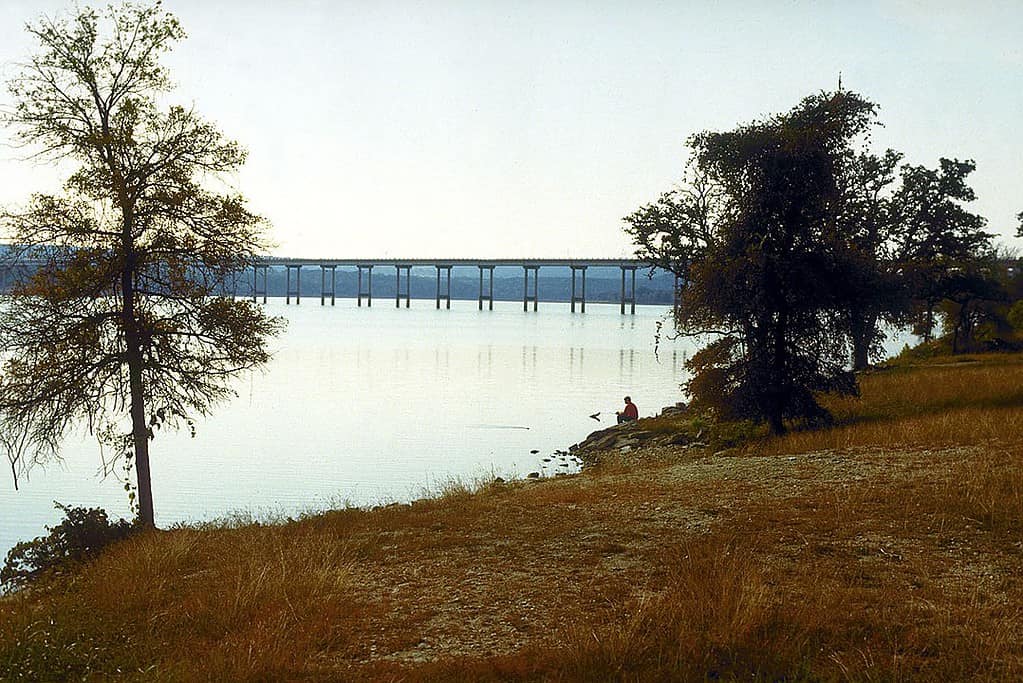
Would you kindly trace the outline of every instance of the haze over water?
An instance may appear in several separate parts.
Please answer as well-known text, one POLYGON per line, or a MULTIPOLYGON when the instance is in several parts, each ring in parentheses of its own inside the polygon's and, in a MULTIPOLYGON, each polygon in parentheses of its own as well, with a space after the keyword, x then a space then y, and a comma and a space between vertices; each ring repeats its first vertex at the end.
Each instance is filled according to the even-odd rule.
MULTIPOLYGON (((239 513, 259 517, 287 516, 346 504, 364 505, 419 498, 456 478, 523 477, 533 471, 552 476, 563 467, 542 460, 612 423, 626 393, 632 396, 645 417, 680 399, 686 354, 695 348, 692 343, 663 340, 655 357, 656 323, 669 312, 665 307, 637 306, 636 315, 620 315, 618 304, 587 304, 586 314, 571 314, 567 303, 541 303, 539 312, 522 312, 521 303, 496 301, 493 310, 478 311, 476 301, 453 301, 451 310, 435 310, 433 301, 414 300, 408 310, 383 299, 359 308, 353 300, 339 299, 335 307, 320 307, 318 298, 286 306, 281 298, 269 300, 268 312, 289 318, 288 330, 274 343, 275 357, 264 370, 239 377, 237 398, 197 425, 194 440, 186 432, 158 433, 151 447, 157 525, 209 520, 239 513), (600 411, 600 423, 588 416, 600 411)), ((36 537, 61 518, 52 503, 105 508, 113 517, 130 515, 121 472, 101 478, 102 461, 96 441, 85 433, 68 438, 63 463, 32 471, 16 493, 8 476, 0 485, 0 554, 19 541, 36 537)))

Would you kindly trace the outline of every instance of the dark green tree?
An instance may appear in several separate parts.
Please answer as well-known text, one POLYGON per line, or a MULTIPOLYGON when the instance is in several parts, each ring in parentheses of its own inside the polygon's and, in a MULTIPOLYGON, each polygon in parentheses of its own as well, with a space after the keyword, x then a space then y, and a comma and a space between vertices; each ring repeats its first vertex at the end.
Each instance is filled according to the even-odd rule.
POLYGON ((898 227, 899 266, 915 301, 914 330, 928 342, 934 337, 937 320, 936 316, 938 304, 963 287, 965 273, 970 271, 992 251, 991 234, 983 231, 986 219, 968 211, 963 205, 975 199, 975 194, 966 179, 975 169, 974 161, 961 161, 942 158, 937 169, 907 165, 902 168, 901 183, 892 201, 898 227))
POLYGON ((850 256, 847 237, 836 229, 840 209, 846 206, 843 183, 852 154, 851 143, 861 138, 874 122, 876 106, 856 94, 842 91, 811 96, 791 111, 723 133, 701 133, 688 140, 692 153, 686 184, 626 218, 626 231, 636 240, 638 257, 672 269, 682 277, 683 286, 675 314, 676 329, 683 335, 716 337, 688 362, 694 376, 686 386, 695 405, 711 408, 725 416, 766 421, 775 433, 785 432, 787 420, 821 420, 829 418, 814 396, 820 392, 856 393, 855 378, 847 368, 850 303, 863 293, 862 261, 850 256))
POLYGON ((939 307, 944 336, 949 342, 952 353, 1019 348, 1019 332, 1023 330, 1023 325, 1019 325, 1019 315, 1023 308, 1016 305, 1023 296, 1023 279, 1018 270, 1018 256, 1014 250, 1003 247, 988 253, 954 272, 946 281, 946 295, 939 307))
POLYGON ((40 259, 45 265, 33 276, 17 285, 0 316, 0 347, 4 352, 0 389, 0 419, 26 430, 31 443, 55 456, 62 436, 73 425, 83 422, 135 462, 140 522, 143 526, 154 526, 149 449, 156 428, 183 426, 232 394, 233 375, 268 361, 267 339, 282 327, 253 304, 220 296, 224 283, 265 249, 261 236, 265 222, 246 208, 244 199, 225 182, 245 161, 245 151, 190 109, 163 104, 171 83, 160 58, 185 35, 177 20, 159 6, 124 4, 99 13, 87 8, 59 20, 44 18, 27 28, 40 47, 8 84, 14 103, 5 120, 17 129, 21 142, 37 156, 74 167, 61 196, 35 195, 24 209, 6 213, 7 236, 24 257, 40 259))
POLYGON ((951 275, 944 282, 945 295, 941 311, 944 322, 944 326, 950 338, 951 350, 953 354, 976 349, 977 336, 976 331, 984 324, 999 325, 999 304, 1006 302, 1007 294, 1002 284, 990 274, 982 264, 978 264, 951 275))
POLYGON ((890 149, 881 155, 875 155, 864 149, 858 150, 846 149, 838 180, 840 192, 835 214, 836 237, 842 244, 843 258, 855 264, 850 270, 851 281, 846 284, 858 293, 851 297, 845 316, 852 353, 853 371, 863 370, 881 353, 884 336, 880 323, 895 324, 905 323, 909 313, 909 292, 899 272, 897 257, 898 217, 891 204, 898 165, 903 155, 890 149))

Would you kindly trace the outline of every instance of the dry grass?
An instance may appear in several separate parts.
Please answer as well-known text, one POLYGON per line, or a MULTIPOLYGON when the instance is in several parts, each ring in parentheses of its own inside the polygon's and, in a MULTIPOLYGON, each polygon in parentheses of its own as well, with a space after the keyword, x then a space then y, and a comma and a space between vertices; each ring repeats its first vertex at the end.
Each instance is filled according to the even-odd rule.
POLYGON ((62 583, 54 582, 0 601, 0 678, 29 680, 79 678, 153 680, 634 681, 693 680, 922 681, 1023 680, 1023 358, 1002 356, 977 362, 890 369, 863 377, 863 399, 832 402, 837 426, 773 439, 755 433, 747 446, 719 456, 667 449, 644 455, 642 466, 624 456, 582 476, 538 482, 451 482, 432 499, 368 511, 342 510, 284 525, 163 532, 124 542, 62 583))
POLYGON ((245 680, 281 678, 305 666, 305 658, 325 648, 342 644, 350 608, 351 554, 344 541, 313 533, 299 525, 202 531, 186 530, 153 533, 126 541, 80 571, 68 583, 13 596, 0 605, 0 670, 13 679, 34 680, 50 679, 56 671, 69 678, 151 670, 156 662, 167 662, 160 672, 168 679, 245 680))
POLYGON ((938 448, 950 445, 973 445, 999 441, 1017 441, 1023 433, 1023 357, 1013 355, 990 358, 981 363, 969 356, 956 363, 938 362, 916 367, 898 367, 865 375, 861 379, 861 398, 832 398, 825 403, 836 418, 837 425, 831 429, 791 433, 780 439, 762 439, 754 445, 758 452, 765 454, 860 447, 901 447, 938 448))

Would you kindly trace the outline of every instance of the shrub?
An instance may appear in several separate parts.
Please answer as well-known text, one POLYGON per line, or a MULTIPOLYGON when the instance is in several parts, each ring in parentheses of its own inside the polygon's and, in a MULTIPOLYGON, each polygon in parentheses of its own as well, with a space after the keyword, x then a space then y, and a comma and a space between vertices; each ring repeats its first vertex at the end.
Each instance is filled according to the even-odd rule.
POLYGON ((13 590, 22 587, 48 571, 56 571, 73 563, 80 562, 95 556, 105 547, 130 535, 134 529, 134 525, 122 519, 111 524, 104 509, 96 508, 69 507, 55 501, 55 507, 64 513, 65 519, 54 527, 47 527, 49 534, 18 544, 8 552, 4 565, 0 572, 0 589, 13 590))

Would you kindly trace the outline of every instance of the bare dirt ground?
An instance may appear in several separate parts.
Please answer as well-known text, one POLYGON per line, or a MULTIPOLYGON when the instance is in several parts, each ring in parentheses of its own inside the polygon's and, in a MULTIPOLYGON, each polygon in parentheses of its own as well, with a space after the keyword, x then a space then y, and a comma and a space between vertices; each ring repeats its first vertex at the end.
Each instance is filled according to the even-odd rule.
MULTIPOLYGON (((932 597, 1006 605, 1019 595, 1023 544, 993 540, 978 521, 940 508, 940 487, 954 484, 934 474, 954 470, 971 452, 963 448, 909 452, 868 449, 761 457, 728 453, 712 454, 671 446, 642 449, 620 457, 632 463, 610 463, 576 476, 494 485, 482 492, 378 510, 348 529, 355 554, 355 603, 345 648, 319 663, 323 670, 373 677, 392 664, 396 671, 430 661, 510 655, 524 648, 556 648, 589 629, 627 617, 627 611, 668 589, 672 567, 691 545, 711 535, 739 538, 760 548, 757 562, 781 594, 798 600, 802 582, 824 577, 861 588, 862 603, 849 609, 881 609, 893 595, 916 601, 922 613, 942 609, 932 597)), ((1023 637, 1017 606, 1002 637, 1023 637)))

